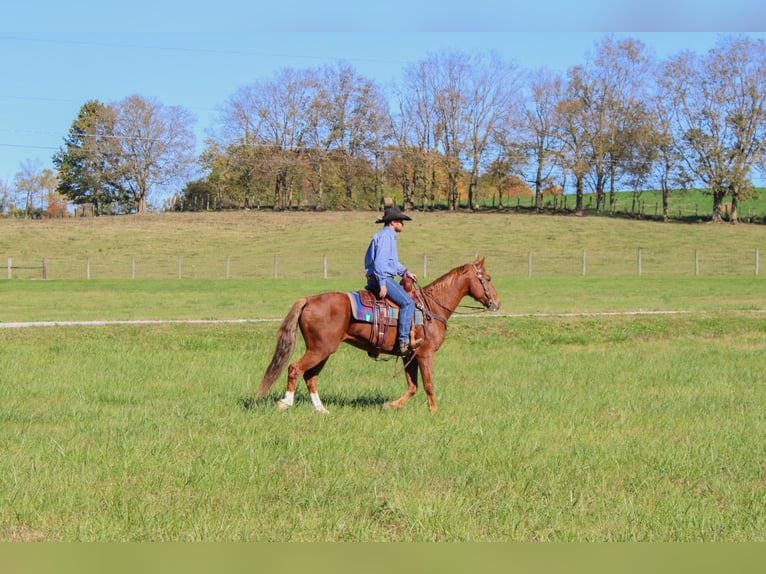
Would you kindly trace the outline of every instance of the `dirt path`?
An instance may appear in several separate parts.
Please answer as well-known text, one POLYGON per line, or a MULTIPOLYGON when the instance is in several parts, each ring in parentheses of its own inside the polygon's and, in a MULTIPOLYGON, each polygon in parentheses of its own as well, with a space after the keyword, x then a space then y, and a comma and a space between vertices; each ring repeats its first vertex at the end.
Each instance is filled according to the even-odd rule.
MULTIPOLYGON (((82 321, 40 321, 18 322, 0 322, 0 329, 12 329, 36 327, 85 326, 132 325, 185 324, 234 324, 279 322, 282 318, 266 318, 264 319, 232 319, 210 320, 104 320, 82 321)), ((664 315, 687 314, 691 311, 662 310, 652 311, 639 310, 635 311, 578 312, 561 313, 479 314, 472 314, 454 315, 452 319, 471 318, 493 318, 497 317, 512 318, 537 317, 583 317, 616 316, 664 315)))

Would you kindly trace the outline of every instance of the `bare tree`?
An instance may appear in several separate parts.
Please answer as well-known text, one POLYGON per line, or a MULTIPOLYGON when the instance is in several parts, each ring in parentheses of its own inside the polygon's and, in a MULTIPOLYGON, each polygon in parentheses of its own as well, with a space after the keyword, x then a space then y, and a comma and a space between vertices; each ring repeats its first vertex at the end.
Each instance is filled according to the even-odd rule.
POLYGON ((492 144, 498 139, 494 136, 510 124, 517 124, 523 108, 520 71, 515 65, 504 62, 495 52, 480 54, 472 58, 467 90, 466 122, 469 131, 467 141, 470 176, 468 195, 468 201, 470 209, 477 209, 479 200, 478 193, 479 172, 481 167, 486 164, 492 144))
MULTIPOLYGON (((417 148, 426 158, 438 151, 447 183, 446 195, 449 209, 457 209, 461 180, 466 168, 469 174, 468 189, 468 202, 471 209, 477 208, 479 174, 483 165, 489 162, 491 147, 496 142, 495 133, 506 126, 509 116, 519 110, 520 76, 517 67, 502 61, 496 52, 471 56, 456 52, 444 51, 430 56, 416 65, 410 66, 405 70, 404 92, 400 92, 397 138, 399 142, 407 141, 407 148, 417 148)), ((435 181, 435 169, 432 169, 431 181, 435 181)))
POLYGON ((136 213, 146 212, 148 198, 152 192, 165 189, 186 179, 195 160, 194 153, 195 138, 191 127, 193 122, 191 115, 181 107, 163 105, 153 100, 137 96, 131 96, 116 104, 115 136, 120 143, 120 156, 116 158, 122 187, 133 200, 136 213))
POLYGON ((407 66, 404 71, 402 84, 396 87, 397 111, 390 119, 390 131, 396 144, 395 152, 398 158, 396 165, 400 175, 396 178, 401 182, 403 190, 403 203, 409 207, 416 196, 420 196, 424 208, 429 201, 435 201, 436 181, 436 170, 435 161, 436 153, 435 128, 437 121, 431 77, 432 71, 426 60, 407 66))
POLYGON ((713 221, 723 221, 722 208, 724 197, 731 197, 731 222, 738 222, 737 202, 754 191, 751 180, 753 170, 763 163, 766 152, 766 42, 741 36, 724 36, 706 56, 685 52, 669 60, 663 68, 660 83, 663 95, 671 103, 676 134, 676 142, 690 172, 713 191, 713 221))
POLYGON ((21 163, 20 171, 15 174, 14 185, 17 206, 23 206, 25 218, 42 216, 47 210, 51 200, 56 201, 55 194, 57 183, 55 175, 51 169, 42 169, 38 161, 26 160, 21 163))
POLYGON ((374 197, 378 190, 378 182, 369 169, 383 148, 385 139, 384 131, 388 122, 387 102, 381 90, 374 81, 360 75, 350 65, 340 62, 335 65, 323 67, 319 75, 320 88, 315 104, 315 134, 317 145, 331 152, 335 161, 331 164, 335 171, 336 179, 342 188, 343 202, 353 202, 355 195, 359 198, 367 193, 373 194, 373 205, 378 198, 374 197))
POLYGON ((575 178, 578 195, 576 211, 582 212, 580 196, 585 177, 590 174, 596 195, 596 209, 604 208, 607 185, 610 191, 610 204, 613 205, 615 194, 615 181, 621 172, 629 174, 634 182, 640 180, 646 170, 645 162, 638 160, 647 149, 646 131, 641 129, 646 117, 645 86, 650 76, 652 62, 641 42, 630 38, 618 41, 608 35, 602 42, 596 45, 596 54, 592 62, 569 69, 564 103, 559 110, 566 115, 560 117, 565 151, 568 155, 566 161, 575 178))
POLYGON ((557 107, 556 115, 558 119, 558 130, 561 140, 561 161, 565 171, 571 172, 575 179, 575 210, 576 214, 582 214, 585 180, 591 165, 591 160, 593 156, 591 134, 591 115, 588 106, 588 100, 584 96, 587 92, 583 69, 579 67, 574 67, 569 70, 564 96, 557 107))
POLYGON ((532 165, 535 199, 536 210, 542 209, 543 189, 551 183, 552 176, 559 167, 562 144, 557 115, 558 107, 563 95, 563 81, 559 75, 545 69, 538 69, 531 74, 528 85, 529 95, 522 125, 519 129, 524 150, 532 165))
POLYGON ((10 209, 12 204, 11 197, 11 192, 8 185, 4 180, 0 179, 0 215, 1 215, 10 209))

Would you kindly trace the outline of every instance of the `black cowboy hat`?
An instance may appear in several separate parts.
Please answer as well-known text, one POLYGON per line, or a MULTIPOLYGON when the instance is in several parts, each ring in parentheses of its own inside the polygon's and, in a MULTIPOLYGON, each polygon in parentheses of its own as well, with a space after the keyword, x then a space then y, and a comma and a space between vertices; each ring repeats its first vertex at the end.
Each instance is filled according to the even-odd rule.
POLYGON ((390 207, 386 207, 384 213, 383 217, 377 220, 376 223, 387 223, 393 221, 411 221, 411 218, 403 213, 398 206, 394 206, 390 207))

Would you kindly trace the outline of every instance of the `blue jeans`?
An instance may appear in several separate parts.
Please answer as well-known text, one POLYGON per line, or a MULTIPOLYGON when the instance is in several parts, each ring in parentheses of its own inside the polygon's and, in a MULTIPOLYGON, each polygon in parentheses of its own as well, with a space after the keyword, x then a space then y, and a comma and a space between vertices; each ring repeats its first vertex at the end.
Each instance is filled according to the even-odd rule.
MULTIPOLYGON (((387 298, 399 305, 398 324, 398 343, 409 343, 410 339, 410 332, 414 311, 414 301, 393 277, 386 279, 387 298)), ((368 286, 373 287, 373 291, 377 293, 377 285, 368 286)))

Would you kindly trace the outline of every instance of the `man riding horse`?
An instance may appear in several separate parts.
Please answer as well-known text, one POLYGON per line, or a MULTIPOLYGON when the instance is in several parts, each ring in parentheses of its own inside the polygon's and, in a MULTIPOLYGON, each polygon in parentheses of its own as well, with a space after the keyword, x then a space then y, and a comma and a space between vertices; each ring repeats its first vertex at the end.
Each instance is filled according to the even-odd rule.
POLYGON ((414 302, 410 295, 400 286, 394 277, 401 276, 416 280, 416 276, 412 273, 399 261, 396 240, 396 234, 402 231, 404 221, 411 221, 410 217, 406 215, 396 205, 385 209, 383 217, 375 222, 384 224, 383 228, 376 233, 371 240, 365 255, 364 262, 367 281, 367 289, 382 299, 386 297, 399 306, 397 345, 398 354, 402 356, 409 356, 414 349, 415 345, 410 339, 410 333, 414 311, 414 302))

